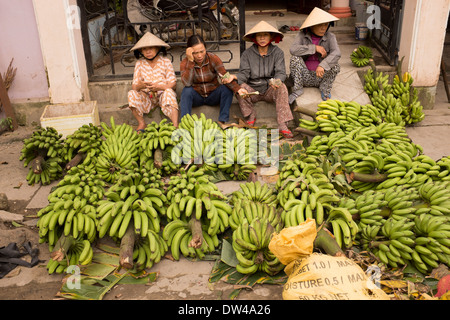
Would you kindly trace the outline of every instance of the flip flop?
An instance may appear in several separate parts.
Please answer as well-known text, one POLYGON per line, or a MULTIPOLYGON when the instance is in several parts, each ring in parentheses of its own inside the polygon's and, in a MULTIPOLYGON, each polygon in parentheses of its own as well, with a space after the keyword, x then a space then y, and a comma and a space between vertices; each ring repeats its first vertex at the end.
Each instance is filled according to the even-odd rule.
POLYGON ((254 126, 255 122, 256 122, 256 118, 252 121, 246 121, 246 123, 250 126, 254 126))
POLYGON ((321 97, 323 101, 325 101, 329 99, 331 99, 331 94, 327 95, 329 96, 325 96, 325 95, 322 91, 321 93, 321 97))
POLYGON ((138 134, 146 132, 145 131, 145 129, 136 129, 136 131, 138 134))
POLYGON ((290 130, 279 130, 279 131, 283 136, 284 138, 288 139, 292 139, 294 135, 293 134, 290 130))

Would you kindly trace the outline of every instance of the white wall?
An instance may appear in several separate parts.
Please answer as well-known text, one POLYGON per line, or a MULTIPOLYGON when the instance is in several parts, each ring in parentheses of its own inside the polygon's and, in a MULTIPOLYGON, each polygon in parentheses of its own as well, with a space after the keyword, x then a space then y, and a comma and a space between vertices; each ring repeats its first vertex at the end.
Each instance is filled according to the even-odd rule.
POLYGON ((421 87, 433 87, 437 85, 440 73, 440 67, 450 6, 450 0, 406 0, 405 2, 399 56, 400 60, 404 55, 403 71, 409 71, 415 80, 414 86, 421 87))
POLYGON ((0 73, 4 75, 12 59, 14 59, 12 67, 17 69, 15 78, 8 92, 11 102, 25 102, 46 101, 49 99, 47 79, 41 49, 32 0, 0 0, 0 73))
POLYGON ((73 103, 89 99, 88 81, 80 28, 79 23, 79 17, 76 7, 76 0, 33 0, 36 18, 44 62, 48 74, 49 86, 50 102, 54 104, 61 103, 73 103))

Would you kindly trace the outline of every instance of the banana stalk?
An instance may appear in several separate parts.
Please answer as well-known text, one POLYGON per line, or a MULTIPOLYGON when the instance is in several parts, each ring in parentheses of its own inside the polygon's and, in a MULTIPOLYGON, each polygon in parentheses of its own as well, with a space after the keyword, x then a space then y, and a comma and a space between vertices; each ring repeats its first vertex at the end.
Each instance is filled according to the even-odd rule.
POLYGON ((317 235, 314 241, 314 247, 315 249, 319 249, 323 251, 327 254, 333 256, 345 256, 344 252, 341 248, 336 241, 334 236, 333 235, 329 230, 325 228, 322 228, 317 231, 317 235))
POLYGON ((134 264, 133 261, 133 254, 135 239, 135 235, 134 226, 133 224, 129 224, 125 233, 125 234, 121 240, 120 244, 119 261, 121 266, 126 269, 132 269, 134 264))
POLYGON ((189 228, 191 231, 192 235, 192 239, 189 244, 189 246, 194 248, 195 249, 200 249, 204 241, 201 222, 193 215, 190 220, 189 223, 189 228))

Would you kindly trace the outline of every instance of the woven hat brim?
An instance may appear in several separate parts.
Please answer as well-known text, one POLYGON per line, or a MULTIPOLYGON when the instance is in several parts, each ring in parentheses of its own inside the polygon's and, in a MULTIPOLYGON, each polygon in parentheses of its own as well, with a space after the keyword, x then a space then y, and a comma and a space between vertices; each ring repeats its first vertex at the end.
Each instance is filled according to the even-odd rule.
POLYGON ((147 47, 154 47, 152 46, 161 47, 170 48, 170 45, 169 45, 162 40, 160 39, 156 36, 149 32, 146 32, 142 38, 129 50, 133 51, 147 47))
POLYGON ((331 14, 319 8, 315 7, 308 16, 300 28, 300 30, 320 24, 324 23, 328 23, 336 21, 340 20, 339 19, 331 14))
POLYGON ((274 27, 270 24, 264 21, 260 21, 259 23, 252 28, 243 36, 243 40, 248 41, 253 41, 254 36, 258 33, 267 32, 272 33, 278 35, 282 38, 284 37, 284 34, 279 31, 274 27))

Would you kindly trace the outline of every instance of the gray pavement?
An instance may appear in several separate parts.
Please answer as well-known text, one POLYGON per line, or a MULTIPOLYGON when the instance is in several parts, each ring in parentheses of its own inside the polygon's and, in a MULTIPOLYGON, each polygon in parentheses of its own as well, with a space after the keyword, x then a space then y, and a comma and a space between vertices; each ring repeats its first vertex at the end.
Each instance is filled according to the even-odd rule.
MULTIPOLYGON (((20 127, 16 131, 0 135, 0 193, 5 193, 9 200, 10 208, 0 212, 0 248, 11 242, 21 243, 28 239, 40 249, 41 266, 30 268, 18 267, 6 277, 0 280, 0 299, 6 300, 21 299, 40 299, 47 300, 54 299, 61 285, 62 275, 48 275, 44 265, 49 257, 48 246, 44 244, 38 244, 38 237, 34 228, 37 219, 32 217, 37 211, 48 203, 47 198, 51 188, 58 182, 54 182, 49 186, 28 186, 26 179, 27 170, 19 160, 23 139, 31 135, 34 127, 20 127), (8 222, 13 220, 26 226, 14 228, 8 222)), ((227 299, 234 286, 221 282, 212 284, 207 281, 213 265, 212 261, 192 262, 183 258, 179 262, 164 259, 150 270, 158 273, 157 281, 148 285, 119 285, 105 296, 105 300, 123 299, 128 300, 151 300, 156 299, 179 300, 227 299)), ((436 160, 444 156, 450 155, 450 108, 441 79, 437 89, 436 104, 433 110, 425 110, 426 118, 422 122, 406 129, 412 141, 423 147, 426 154, 436 160)), ((356 44, 348 33, 348 29, 343 28, 340 36, 344 43, 341 46, 343 53, 341 64, 342 68, 332 92, 332 97, 346 101, 353 100, 364 104, 370 102, 365 94, 355 68, 351 66, 349 56, 356 44)), ((272 300, 282 300, 282 287, 275 285, 257 285, 252 289, 244 290, 237 299, 272 300)), ((320 100, 318 89, 306 89, 304 95, 298 99, 297 104, 314 108, 320 100)), ((239 188, 239 182, 224 182, 217 185, 225 193, 229 193, 239 188)), ((288 33, 282 46, 288 46, 294 35, 288 33)), ((287 14, 284 19, 299 19, 301 15, 287 14)), ((273 182, 274 176, 260 177, 265 182, 273 182)), ((248 18, 249 28, 256 19, 251 16, 248 18)), ((445 57, 450 57, 450 52, 445 57)), ((450 61, 445 62, 450 66, 450 61)))

